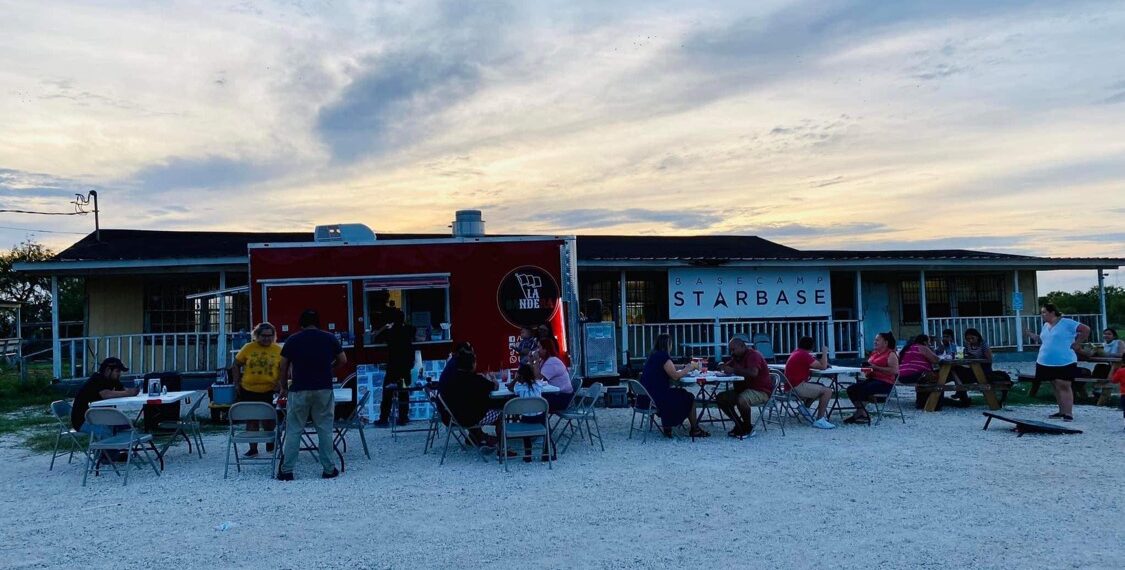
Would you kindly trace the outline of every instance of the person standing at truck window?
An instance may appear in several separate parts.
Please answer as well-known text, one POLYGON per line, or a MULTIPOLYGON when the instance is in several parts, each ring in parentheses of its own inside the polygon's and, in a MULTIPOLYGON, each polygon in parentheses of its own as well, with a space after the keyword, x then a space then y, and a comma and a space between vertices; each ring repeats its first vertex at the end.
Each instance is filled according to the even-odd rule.
POLYGON ((398 390, 410 386, 413 381, 410 377, 414 362, 414 346, 415 328, 405 322, 404 312, 392 307, 388 312, 389 321, 377 334, 377 340, 387 344, 388 358, 380 409, 380 419, 374 423, 377 427, 385 427, 389 425, 392 400, 397 394, 399 398, 398 416, 396 422, 401 426, 409 421, 409 396, 407 392, 398 390))
MULTIPOLYGON (((256 325, 251 334, 253 339, 244 345, 239 351, 230 367, 231 378, 238 391, 237 402, 260 402, 272 404, 274 393, 279 390, 280 367, 282 348, 275 342, 276 330, 272 324, 264 322, 256 325)), ((275 429, 276 423, 272 421, 249 421, 247 425, 247 431, 256 431, 261 427, 268 431, 275 429)), ((258 455, 258 445, 252 442, 245 456, 252 457, 258 455)), ((266 452, 274 452, 274 443, 267 443, 266 452)))
POLYGON ((284 439, 282 464, 276 477, 283 481, 291 481, 302 442, 301 434, 310 417, 317 433, 319 459, 323 469, 322 478, 329 479, 340 475, 331 457, 333 446, 334 399, 332 381, 334 369, 347 363, 347 358, 335 336, 320 330, 320 320, 317 311, 308 308, 302 314, 299 320, 300 331, 290 337, 282 348, 280 396, 285 396, 289 391, 286 418, 286 434, 284 439))

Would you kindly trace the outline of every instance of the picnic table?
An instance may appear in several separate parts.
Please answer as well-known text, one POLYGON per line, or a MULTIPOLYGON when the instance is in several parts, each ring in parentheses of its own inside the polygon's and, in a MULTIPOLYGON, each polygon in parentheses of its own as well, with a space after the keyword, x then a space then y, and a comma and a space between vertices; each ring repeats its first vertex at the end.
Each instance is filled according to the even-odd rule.
MULTIPOLYGON (((1113 383, 1111 379, 1116 372, 1125 362, 1119 357, 1091 357, 1084 360, 1088 362, 1110 364, 1110 369, 1106 378, 1083 377, 1076 377, 1073 382, 1073 386, 1076 397, 1087 398, 1087 385, 1091 386, 1095 389, 1100 389, 1097 405, 1107 405, 1112 392, 1113 383)), ((1031 384, 1029 395, 1033 397, 1037 396, 1041 383, 1033 374, 1020 374, 1017 379, 1021 382, 1027 382, 1031 384)))
POLYGON ((923 393, 929 393, 924 409, 929 412, 935 412, 944 392, 949 391, 978 391, 982 393, 990 410, 1001 410, 1003 402, 1001 398, 997 398, 996 391, 1003 390, 1005 394, 1010 385, 990 384, 982 366, 991 362, 984 359, 944 359, 938 362, 938 378, 936 384, 919 384, 915 386, 916 390, 923 393), (946 385, 950 380, 950 376, 955 366, 963 366, 970 369, 977 384, 965 384, 946 385))

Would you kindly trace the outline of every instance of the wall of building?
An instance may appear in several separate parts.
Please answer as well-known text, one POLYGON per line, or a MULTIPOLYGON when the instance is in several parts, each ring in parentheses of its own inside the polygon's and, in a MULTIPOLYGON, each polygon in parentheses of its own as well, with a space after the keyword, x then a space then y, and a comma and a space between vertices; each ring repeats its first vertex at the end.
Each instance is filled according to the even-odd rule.
POLYGON ((87 277, 86 282, 87 306, 87 316, 86 336, 96 336, 122 334, 136 334, 143 330, 144 282, 142 276, 106 276, 104 277, 87 277))

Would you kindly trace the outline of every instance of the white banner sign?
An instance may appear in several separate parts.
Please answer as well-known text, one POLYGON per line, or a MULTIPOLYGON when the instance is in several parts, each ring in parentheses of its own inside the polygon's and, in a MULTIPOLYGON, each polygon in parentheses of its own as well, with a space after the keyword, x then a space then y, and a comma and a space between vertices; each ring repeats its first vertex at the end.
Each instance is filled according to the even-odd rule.
POLYGON ((831 292, 829 271, 825 269, 791 269, 713 268, 669 269, 669 314, 671 319, 735 319, 818 317, 828 317, 831 313, 831 292))

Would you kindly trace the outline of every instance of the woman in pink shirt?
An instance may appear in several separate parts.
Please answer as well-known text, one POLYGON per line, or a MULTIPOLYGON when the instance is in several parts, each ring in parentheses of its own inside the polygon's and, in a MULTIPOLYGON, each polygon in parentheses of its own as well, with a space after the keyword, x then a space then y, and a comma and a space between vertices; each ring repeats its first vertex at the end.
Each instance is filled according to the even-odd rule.
POLYGON ((870 417, 865 407, 865 403, 873 400, 875 396, 889 394, 899 372, 899 364, 898 357, 893 348, 896 342, 892 332, 883 332, 876 335, 874 351, 869 354, 868 360, 871 371, 865 379, 858 382, 847 389, 848 397, 855 407, 855 413, 843 421, 848 424, 861 423, 870 423, 870 417))
POLYGON ((536 377, 545 379, 550 385, 558 387, 560 391, 555 393, 542 394, 548 402, 552 413, 564 410, 568 407, 573 397, 574 390, 569 372, 559 357, 556 343, 551 339, 540 339, 540 345, 538 349, 538 364, 536 368, 536 377))

